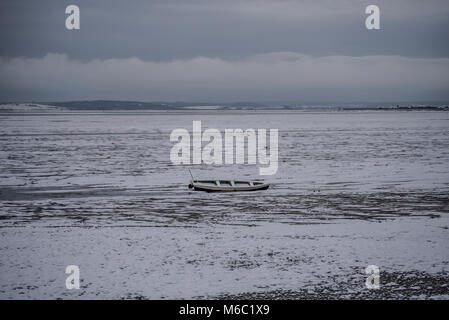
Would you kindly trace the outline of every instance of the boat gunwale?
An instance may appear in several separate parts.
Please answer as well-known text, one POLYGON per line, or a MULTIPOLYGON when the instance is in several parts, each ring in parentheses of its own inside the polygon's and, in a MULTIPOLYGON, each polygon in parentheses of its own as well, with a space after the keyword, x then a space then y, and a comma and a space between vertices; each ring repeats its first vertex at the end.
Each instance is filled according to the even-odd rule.
POLYGON ((223 180, 196 180, 192 182, 192 186, 194 190, 202 191, 219 192, 226 192, 247 191, 267 190, 271 185, 262 181, 245 181, 223 180), (242 186, 237 186, 233 185, 225 186, 216 184, 216 181, 231 182, 243 182, 248 185, 242 186), (206 182, 213 183, 216 185, 209 185, 201 184, 201 182, 206 182))

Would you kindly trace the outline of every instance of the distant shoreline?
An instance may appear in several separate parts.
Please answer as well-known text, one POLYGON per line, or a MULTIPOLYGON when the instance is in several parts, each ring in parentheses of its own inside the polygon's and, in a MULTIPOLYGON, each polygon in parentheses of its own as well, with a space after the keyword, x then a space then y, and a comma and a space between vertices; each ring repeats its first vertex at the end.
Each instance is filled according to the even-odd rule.
POLYGON ((236 103, 224 104, 202 103, 174 102, 175 103, 154 102, 117 101, 100 100, 96 101, 84 101, 62 102, 40 103, 0 103, 0 112, 20 112, 49 111, 69 111, 100 112, 108 111, 123 112, 140 112, 144 111, 153 112, 177 112, 175 111, 195 112, 214 111, 212 112, 229 111, 271 112, 280 111, 307 111, 311 112, 336 111, 449 111, 449 104, 399 104, 393 105, 389 104, 357 105, 343 105, 339 104, 331 105, 266 105, 255 103, 236 103))

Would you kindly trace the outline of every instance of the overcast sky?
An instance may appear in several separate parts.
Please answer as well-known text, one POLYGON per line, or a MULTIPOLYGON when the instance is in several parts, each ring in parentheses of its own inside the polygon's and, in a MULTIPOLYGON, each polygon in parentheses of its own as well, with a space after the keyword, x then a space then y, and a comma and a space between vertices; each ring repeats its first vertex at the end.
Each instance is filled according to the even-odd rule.
POLYGON ((449 100, 449 0, 391 0, 371 1, 349 0, 143 0, 49 1, 1 0, 0 8, 0 101, 50 101, 96 99, 223 101, 282 101, 311 102, 315 101, 338 102, 364 101, 449 100), (81 11, 81 30, 69 31, 65 28, 65 7, 70 4, 77 4, 81 11), (377 4, 381 10, 381 30, 366 30, 365 25, 365 7, 370 4, 377 4))

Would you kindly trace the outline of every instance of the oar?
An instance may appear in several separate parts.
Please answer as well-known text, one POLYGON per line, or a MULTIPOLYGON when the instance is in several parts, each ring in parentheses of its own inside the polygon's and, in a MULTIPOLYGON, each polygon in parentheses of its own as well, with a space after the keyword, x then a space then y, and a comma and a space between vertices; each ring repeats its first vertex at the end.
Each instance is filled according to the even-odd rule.
POLYGON ((192 174, 190 169, 188 169, 189 173, 190 173, 192 185, 194 182, 194 178, 192 174))

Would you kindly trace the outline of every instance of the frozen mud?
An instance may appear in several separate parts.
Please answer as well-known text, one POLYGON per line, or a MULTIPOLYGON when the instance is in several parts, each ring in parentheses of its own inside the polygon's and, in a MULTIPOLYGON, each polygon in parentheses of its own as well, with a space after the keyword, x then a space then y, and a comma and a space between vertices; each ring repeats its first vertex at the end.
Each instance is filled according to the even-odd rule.
POLYGON ((364 112, 240 112, 236 111, 146 112, 1 112, 0 120, 0 299, 61 299, 107 298, 130 299, 189 298, 356 299, 449 299, 448 279, 449 243, 449 114, 445 112, 368 111, 364 112), (249 193, 210 194, 188 190, 189 167, 197 178, 258 178, 259 165, 208 166, 204 165, 176 166, 170 163, 170 131, 176 128, 192 129, 192 120, 201 120, 204 128, 254 128, 279 128, 279 168, 276 175, 263 177, 274 186, 268 190, 249 193), (66 265, 79 265, 81 273, 81 287, 78 291, 65 288, 66 265), (365 267, 376 264, 380 270, 380 290, 366 289, 365 267))

